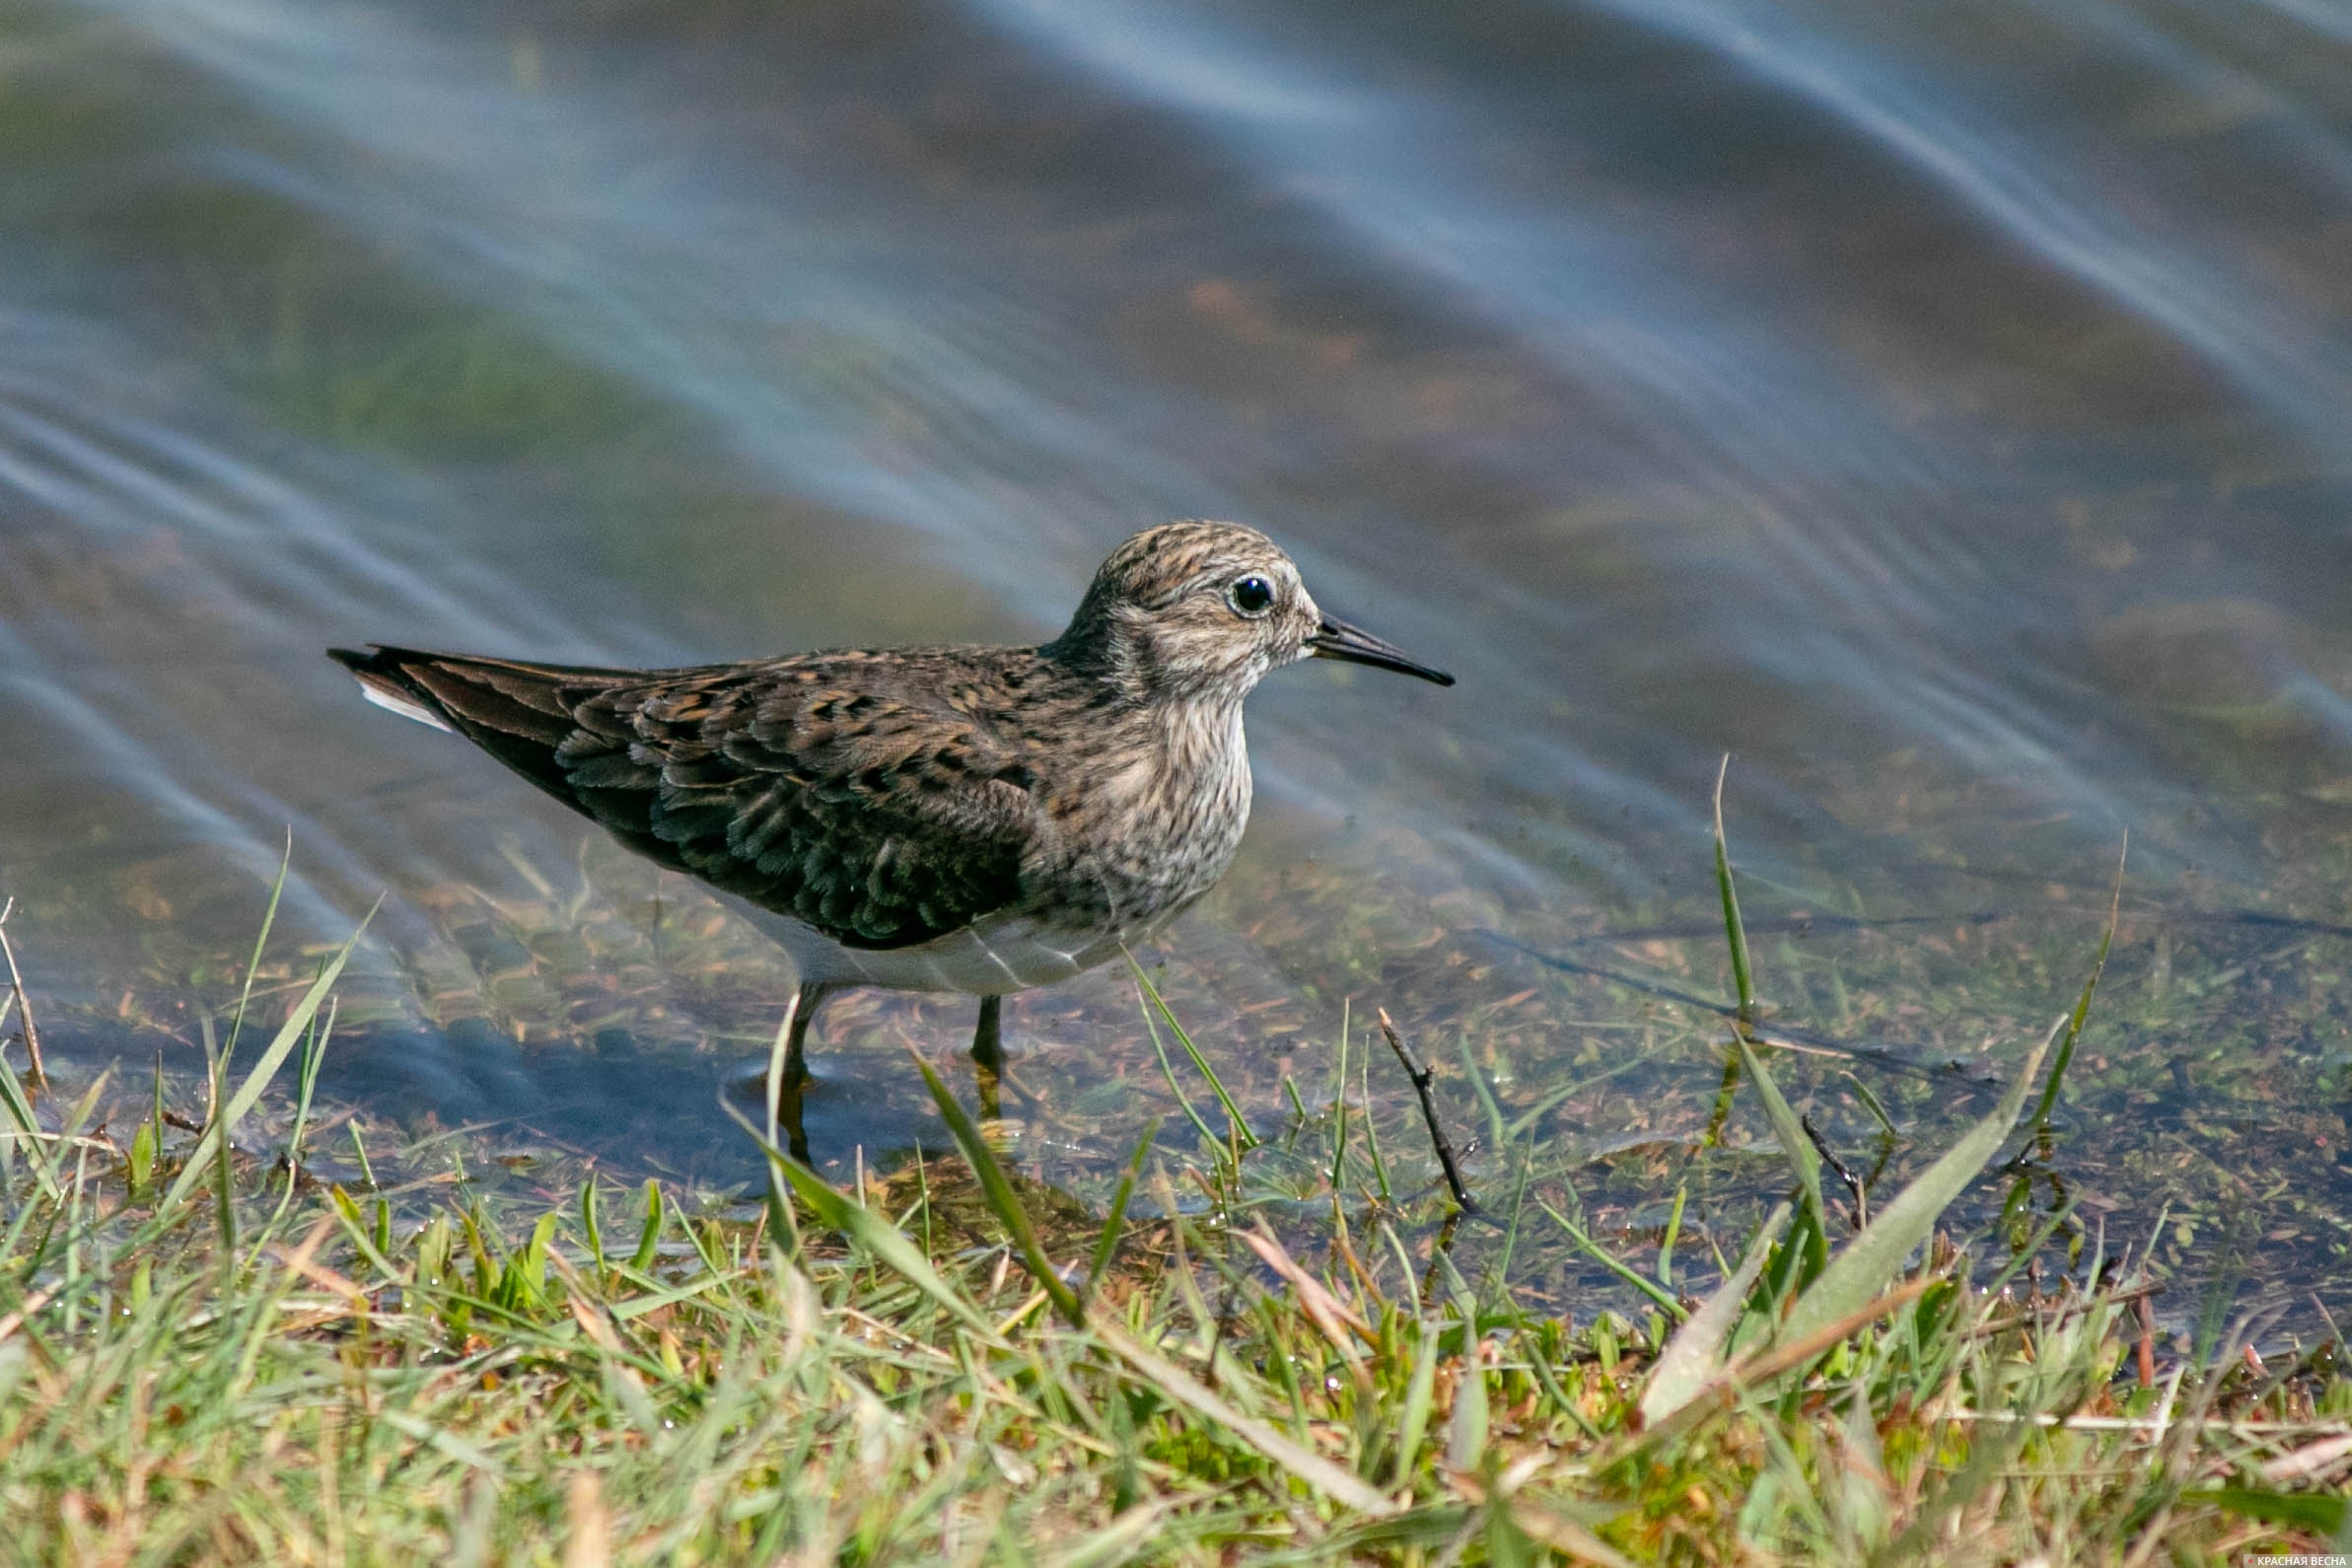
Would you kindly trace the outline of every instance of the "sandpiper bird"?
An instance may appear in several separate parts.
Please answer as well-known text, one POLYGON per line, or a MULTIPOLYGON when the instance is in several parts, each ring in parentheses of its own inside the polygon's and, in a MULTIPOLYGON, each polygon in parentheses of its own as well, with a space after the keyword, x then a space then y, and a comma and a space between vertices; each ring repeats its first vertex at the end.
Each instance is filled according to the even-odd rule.
POLYGON ((977 994, 982 1001, 971 1054, 992 1071, 1002 1066, 998 1012, 1003 994, 1075 976, 1155 930, 1206 892, 1228 868, 1247 821, 1252 792, 1241 714, 1245 697, 1270 670, 1313 656, 1348 660, 1451 685, 1454 677, 1319 609, 1290 558, 1260 532, 1229 523, 1179 522, 1138 533, 1107 557, 1062 635, 1043 646, 827 651, 739 663, 651 671, 542 665, 384 647, 330 650, 382 706, 463 737, 649 858, 705 882, 790 951, 801 984, 789 1034, 787 1076, 799 1082, 807 1029, 827 992, 854 985, 977 994))

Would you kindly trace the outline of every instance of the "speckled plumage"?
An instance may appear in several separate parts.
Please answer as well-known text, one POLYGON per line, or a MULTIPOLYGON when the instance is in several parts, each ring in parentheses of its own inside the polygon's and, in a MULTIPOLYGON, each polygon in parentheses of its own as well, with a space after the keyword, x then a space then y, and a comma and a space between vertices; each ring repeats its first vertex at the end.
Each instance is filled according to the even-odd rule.
MULTIPOLYGON (((1063 635, 1047 645, 820 652, 734 664, 651 671, 551 666, 390 648, 332 651, 383 704, 461 734, 640 853, 715 887, 785 944, 799 967, 805 1002, 796 1036, 825 990, 848 983, 997 995, 1074 974, 1154 929, 1204 893, 1227 869, 1247 820, 1250 792, 1242 701, 1267 671, 1317 653, 1451 680, 1318 609, 1288 557, 1261 534, 1233 524, 1172 523, 1131 537, 1105 562, 1063 635)), ((993 1003, 983 1012, 983 1044, 993 1035, 993 1003)))

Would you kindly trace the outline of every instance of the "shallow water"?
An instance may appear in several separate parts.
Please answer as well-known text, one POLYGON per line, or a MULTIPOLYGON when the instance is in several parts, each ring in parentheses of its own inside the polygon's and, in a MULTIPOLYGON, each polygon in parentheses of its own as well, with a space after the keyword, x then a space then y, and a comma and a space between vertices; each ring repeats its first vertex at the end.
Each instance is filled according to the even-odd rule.
MULTIPOLYGON (((1322 1083, 1341 1003, 1389 1006, 1529 1108, 1547 1162, 1622 1194, 1628 1228, 1681 1177, 1611 1154, 1699 1136, 1721 1066, 1697 1014, 1629 1048, 1661 1001, 1621 982, 1631 970, 1723 996, 1705 834, 1719 758, 1750 917, 1858 916, 1758 937, 1765 988, 1793 1024, 1997 1073, 2080 987, 2127 828, 2126 918, 2054 1166, 2143 1236, 2168 1203, 2234 1214, 2231 1246, 2181 1241, 2178 1267, 2294 1299, 2352 1277, 2352 1043, 2342 1000, 2352 792, 2352 21, 2322 3, 1748 4, 1717 0, 1493 6, 1135 4, 328 6, 293 0, 30 0, 0 18, 0 867, 31 982, 75 1060, 191 1054, 194 1012, 223 1005, 290 831, 285 944, 334 942, 388 890, 353 981, 332 1085, 390 1116, 513 1123, 612 1159, 724 1179, 742 1164, 714 1088, 761 1050, 786 979, 771 956, 462 747, 366 707, 321 648, 370 639, 605 663, 682 662, 833 644, 1049 636, 1111 542, 1172 515, 1243 518, 1290 546, 1321 601, 1462 677, 1454 691, 1320 666, 1278 675, 1251 704, 1260 815, 1236 876, 1163 945, 1169 986, 1256 1117, 1283 1116, 1282 1072, 1322 1083)), ((1102 973, 1010 1010, 1029 1071, 1078 1130, 1033 1144, 1040 1170, 1118 1158, 1158 1092, 1127 980, 1102 973)), ((812 1134, 836 1155, 902 1144, 912 1111, 898 1038, 944 1046, 967 1004, 871 997, 839 1006, 812 1134)), ((1963 1107, 1926 1076, 1861 1067, 1928 1150, 1963 1107)), ((1872 1128, 1832 1074, 1810 1086, 1857 1143, 1872 1128)))

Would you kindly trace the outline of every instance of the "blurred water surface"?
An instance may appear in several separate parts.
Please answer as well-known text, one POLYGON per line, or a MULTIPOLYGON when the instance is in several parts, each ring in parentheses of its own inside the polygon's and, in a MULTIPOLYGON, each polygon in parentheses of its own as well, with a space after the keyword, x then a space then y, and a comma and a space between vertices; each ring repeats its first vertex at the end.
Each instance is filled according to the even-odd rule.
MULTIPOLYGON (((1723 752, 1751 913, 1907 921, 1848 946, 1811 925, 1766 954, 1767 989, 1810 1026, 1995 1065, 2072 999, 2129 828, 2127 922, 2079 1131, 2135 1126, 2244 1186, 2242 1240, 2342 1274, 2352 1047, 2340 999, 2352 792, 2352 12, 2323 0, 1601 0, 1477 6, 1207 0, 313 4, 311 0, 22 0, 0 18, 0 864, 34 981, 95 1057, 122 1049, 116 1016, 190 1049, 183 1008, 217 1005, 290 829, 289 940, 337 940, 382 891, 338 1082, 405 1116, 528 1118, 548 1135, 689 1169, 730 1139, 710 1098, 726 1063, 756 1051, 784 981, 770 954, 722 934, 686 892, 595 848, 577 821, 463 748, 364 706, 320 649, 368 638, 597 663, 678 663, 826 645, 1050 636, 1113 541, 1176 515, 1249 520, 1294 551, 1321 601, 1461 677, 1452 692, 1317 665, 1272 678, 1251 705, 1261 817, 1234 881, 1165 945, 1196 1027, 1287 1068, 1354 995, 1465 1044, 1497 1084, 1548 1084, 1615 1059, 1588 984, 1545 964, 1598 933, 1704 917, 1708 793, 1723 752), (1921 1024, 1911 981, 1982 1006, 1921 1024)), ((1127 982, 1102 974, 1015 1009, 1044 1077, 1082 1087, 1103 1066, 1061 1046, 1134 1034, 1127 982)), ((833 1146, 890 1143, 904 1060, 851 1052, 833 1146)), ((867 998, 832 1033, 953 1036, 962 1006, 867 998)), ((1594 1160, 1635 1133, 1580 1099, 1535 1130, 1594 1160)), ((1713 950, 1670 933, 1626 957, 1722 991, 1713 950)), ((1702 1116, 1714 1070, 1699 1052, 1652 1060, 1625 1087, 1692 1083, 1702 1116)), ((2165 1192, 2106 1197, 2145 1218, 2165 1192)))

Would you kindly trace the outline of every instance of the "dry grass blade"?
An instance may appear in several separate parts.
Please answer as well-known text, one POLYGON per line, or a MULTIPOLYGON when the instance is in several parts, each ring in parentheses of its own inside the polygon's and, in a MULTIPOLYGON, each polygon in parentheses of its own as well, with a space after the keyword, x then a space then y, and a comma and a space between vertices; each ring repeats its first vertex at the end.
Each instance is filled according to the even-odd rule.
POLYGON ((1348 1471, 1287 1438, 1268 1425, 1241 1412, 1175 1365, 1140 1343, 1115 1324, 1099 1320, 1088 1334, 1145 1377, 1169 1399, 1223 1427, 1284 1470, 1331 1500, 1368 1515, 1383 1516, 1397 1512, 1401 1506, 1348 1471))
POLYGON ((563 1558, 563 1568, 606 1568, 611 1560, 610 1524, 596 1471, 582 1468, 574 1473, 567 1500, 568 1532, 563 1558))
POLYGON ((5 959, 10 990, 29 1057, 29 1078, 32 1083, 42 1086, 47 1081, 38 1033, 7 928, 8 919, 15 909, 15 900, 12 896, 0 905, 0 956, 5 959))
POLYGON ((1116 1515, 1108 1524, 1058 1555, 1045 1559, 1046 1568, 1112 1568, 1148 1551, 1162 1531, 1173 1504, 1162 1500, 1138 1504, 1116 1515))
POLYGON ((2348 1457, 2352 1457, 2352 1434, 2337 1434, 2304 1446, 2261 1465, 2262 1477, 2272 1482, 2318 1478, 2334 1469, 2348 1457))
POLYGON ((1678 1329, 1662 1352, 1641 1398, 1640 1410, 1646 1423, 1661 1420, 1696 1395, 1724 1368, 1722 1353, 1747 1296, 1788 1224, 1791 1210, 1785 1202, 1772 1209, 1737 1269, 1678 1329))
POLYGON ((1939 1282, 1942 1276, 1929 1274, 1910 1280, 1842 1317, 1813 1328, 1802 1337, 1788 1339, 1734 1368, 1728 1377, 1740 1386, 1754 1386, 1802 1366, 1865 1326, 1913 1303, 1939 1282))
POLYGON ((1708 1382, 1657 1423, 1646 1428, 1628 1452, 1639 1452, 1684 1430, 1711 1411, 1729 1407, 1739 1393, 1769 1382, 1812 1361, 1865 1326, 1911 1304, 1938 1282, 1939 1276, 1922 1274, 1849 1314, 1812 1329, 1801 1338, 1789 1340, 1741 1360, 1708 1382))
POLYGON ((1294 1289, 1302 1309, 1320 1333, 1352 1364, 1361 1359, 1349 1329, 1369 1340, 1373 1334, 1369 1322, 1352 1307, 1338 1299, 1324 1284, 1307 1272, 1261 1223, 1256 1229, 1237 1232, 1241 1240, 1294 1289))
POLYGON ((1604 1568, 1633 1568, 1632 1561, 1597 1536, 1585 1525, 1536 1499, 1522 1493, 1511 1498, 1507 1511, 1513 1523, 1530 1536, 1574 1561, 1598 1564, 1604 1568))
POLYGON ((3 1343, 18 1331, 29 1318, 36 1314, 54 1298, 62 1287, 54 1286, 31 1292, 18 1307, 0 1318, 0 1343, 3 1343))

